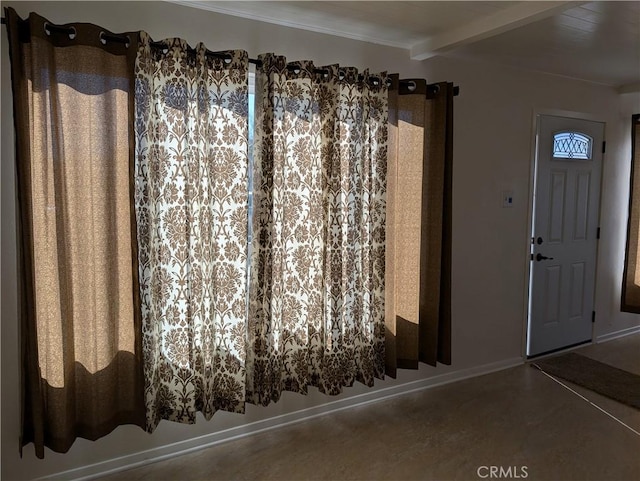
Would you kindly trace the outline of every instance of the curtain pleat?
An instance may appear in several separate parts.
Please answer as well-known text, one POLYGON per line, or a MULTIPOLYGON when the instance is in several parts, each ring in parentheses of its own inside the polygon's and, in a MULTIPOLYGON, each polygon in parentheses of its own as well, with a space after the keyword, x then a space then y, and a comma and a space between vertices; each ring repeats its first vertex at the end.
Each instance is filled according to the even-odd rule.
MULTIPOLYGON (((422 79, 413 80, 416 88, 412 91, 407 90, 405 83, 400 83, 397 76, 393 76, 389 92, 390 102, 398 109, 389 116, 395 120, 389 127, 396 141, 394 145, 390 145, 389 162, 396 179, 396 189, 392 194, 388 194, 388 212, 393 211, 391 217, 393 224, 387 222, 387 236, 392 239, 395 245, 394 259, 388 263, 389 275, 394 277, 395 290, 387 290, 387 297, 393 297, 395 308, 386 322, 395 333, 396 358, 393 362, 397 368, 417 368, 419 353, 420 258, 422 210, 422 192, 423 176, 425 104, 426 82, 422 79)), ((387 368, 388 375, 395 376, 393 364, 387 368)))
POLYGON ((245 389, 245 358, 248 198, 248 54, 243 51, 230 51, 212 56, 201 43, 192 49, 182 39, 167 39, 155 45, 146 33, 141 32, 140 48, 136 65, 136 208, 138 229, 147 429, 153 431, 161 419, 193 424, 197 411, 210 419, 216 410, 244 413, 245 389))
POLYGON ((640 196, 640 114, 632 115, 632 130, 631 134, 632 144, 632 151, 629 200, 629 212, 623 281, 622 289, 621 310, 625 312, 640 313, 640 196))
POLYGON ((453 169, 454 95, 454 84, 450 82, 439 82, 436 99, 436 105, 440 105, 436 119, 447 127, 443 136, 446 147, 443 155, 444 169, 444 179, 442 233, 441 278, 439 327, 438 331, 439 335, 438 351, 436 360, 446 365, 451 365, 452 361, 452 304, 451 300, 452 290, 452 235, 453 213, 453 169))
POLYGON ((37 457, 44 458, 44 446, 58 452, 66 452, 78 436, 93 440, 105 435, 121 424, 144 425, 143 383, 139 316, 136 242, 131 200, 132 128, 127 119, 132 118, 133 66, 137 49, 138 33, 122 34, 127 42, 100 41, 108 31, 91 24, 70 24, 60 30, 35 13, 23 22, 12 8, 5 9, 10 47, 16 140, 16 162, 19 215, 19 276, 23 410, 21 447, 33 441, 37 457))
POLYGON ((429 92, 425 106, 425 144, 424 175, 422 199, 422 211, 425 218, 422 224, 420 297, 420 361, 435 366, 437 362, 451 364, 451 237, 453 126, 453 83, 442 82, 435 84, 435 93, 429 92))
POLYGON ((398 366, 396 309, 396 301, 397 277, 395 268, 396 262, 397 238, 396 201, 398 194, 398 102, 399 74, 391 74, 388 78, 388 135, 387 139, 388 147, 387 174, 386 209, 386 222, 385 280, 385 374, 395 378, 398 366))
POLYGON ((265 405, 278 399, 283 390, 306 393, 309 385, 317 386, 321 392, 336 394, 356 380, 370 386, 384 372, 384 240, 386 165, 387 99, 385 75, 378 75, 375 87, 367 71, 360 79, 356 69, 334 65, 317 69, 308 60, 288 66, 285 58, 267 54, 259 58, 262 64, 256 74, 256 129, 255 134, 252 245, 247 362, 247 400, 265 405))
POLYGON ((437 93, 422 79, 400 80, 398 75, 391 75, 391 85, 389 89, 389 142, 387 212, 386 308, 385 316, 386 334, 386 373, 394 378, 398 368, 416 369, 420 361, 430 364, 451 363, 451 309, 450 305, 451 273, 451 220, 453 85, 445 82, 436 85, 437 93))

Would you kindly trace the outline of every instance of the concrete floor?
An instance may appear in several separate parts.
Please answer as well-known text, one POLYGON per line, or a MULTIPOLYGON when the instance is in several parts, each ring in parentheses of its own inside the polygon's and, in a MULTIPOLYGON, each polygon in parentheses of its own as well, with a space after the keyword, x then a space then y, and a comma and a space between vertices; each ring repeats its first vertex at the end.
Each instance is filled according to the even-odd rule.
MULTIPOLYGON (((129 480, 474 480, 480 479, 579 480, 640 481, 640 435, 634 432, 532 367, 526 365, 343 411, 305 422, 254 435, 183 456, 101 478, 106 481, 129 480), (496 467, 491 478, 491 465, 496 467)), ((640 335, 634 335, 605 343, 581 348, 576 352, 640 375, 640 335)), ((566 382, 572 388, 635 430, 640 432, 640 411, 566 382)))

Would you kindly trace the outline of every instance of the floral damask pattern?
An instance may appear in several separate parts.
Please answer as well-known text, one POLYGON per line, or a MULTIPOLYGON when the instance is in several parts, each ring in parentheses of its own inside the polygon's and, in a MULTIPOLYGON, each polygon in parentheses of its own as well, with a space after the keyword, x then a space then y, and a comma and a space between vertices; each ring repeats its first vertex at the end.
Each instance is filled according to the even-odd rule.
POLYGON ((147 429, 151 432, 162 419, 193 423, 198 410, 208 419, 219 409, 243 413, 245 398, 245 358, 248 195, 248 54, 243 51, 228 51, 226 56, 211 56, 202 43, 191 49, 182 39, 168 39, 156 45, 143 31, 136 63, 135 127, 136 143, 135 194, 140 274, 147 429))
POLYGON ((305 393, 309 385, 317 386, 323 393, 336 394, 357 380, 369 386, 384 375, 384 291, 387 136, 387 97, 386 74, 371 76, 366 71, 359 76, 357 69, 332 66, 316 69, 311 62, 298 62, 293 69, 284 58, 269 54, 260 57, 262 64, 256 75, 256 125, 254 151, 254 182, 247 360, 247 400, 261 405, 278 399, 283 389, 305 393))

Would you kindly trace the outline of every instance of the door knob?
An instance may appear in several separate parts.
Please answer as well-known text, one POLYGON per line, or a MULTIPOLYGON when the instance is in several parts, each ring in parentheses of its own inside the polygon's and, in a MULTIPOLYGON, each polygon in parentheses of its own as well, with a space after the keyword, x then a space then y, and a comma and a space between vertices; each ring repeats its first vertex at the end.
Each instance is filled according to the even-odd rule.
POLYGON ((553 260, 553 257, 548 257, 541 255, 543 254, 538 253, 536 256, 536 260, 538 261, 545 260, 553 260))

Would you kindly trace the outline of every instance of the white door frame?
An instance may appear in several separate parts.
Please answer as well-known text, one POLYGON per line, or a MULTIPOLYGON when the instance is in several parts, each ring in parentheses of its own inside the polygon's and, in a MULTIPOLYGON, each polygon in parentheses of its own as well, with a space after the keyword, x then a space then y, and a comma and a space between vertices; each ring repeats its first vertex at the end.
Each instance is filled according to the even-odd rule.
MULTIPOLYGON (((527 233, 526 242, 523 249, 525 266, 524 298, 522 332, 521 353, 523 359, 527 360, 527 344, 529 316, 531 260, 530 256, 531 248, 531 240, 533 236, 533 216, 537 159, 537 146, 538 116, 545 115, 593 121, 604 124, 604 139, 606 143, 608 123, 598 115, 581 112, 542 108, 534 108, 532 112, 531 133, 530 162, 529 188, 527 210, 527 233)), ((597 311, 598 269, 600 249, 599 242, 596 248, 594 297, 594 310, 597 311)), ((606 156, 606 151, 602 159, 600 182, 600 200, 598 206, 598 226, 601 221, 602 189, 606 156)), ((595 326, 592 326, 592 335, 591 344, 595 340, 595 326)))

